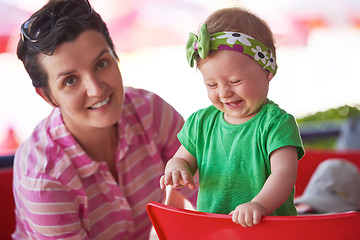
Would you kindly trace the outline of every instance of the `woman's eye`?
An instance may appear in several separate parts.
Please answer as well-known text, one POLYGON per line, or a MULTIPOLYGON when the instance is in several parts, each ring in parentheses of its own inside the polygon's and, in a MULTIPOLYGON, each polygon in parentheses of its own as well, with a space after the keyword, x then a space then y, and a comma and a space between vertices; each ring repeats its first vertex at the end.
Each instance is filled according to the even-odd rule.
POLYGON ((76 83, 76 79, 73 77, 69 78, 66 79, 64 84, 67 86, 71 86, 75 84, 76 83))
POLYGON ((100 60, 97 64, 97 68, 99 69, 102 69, 106 67, 108 64, 108 62, 103 60, 101 62, 100 60))

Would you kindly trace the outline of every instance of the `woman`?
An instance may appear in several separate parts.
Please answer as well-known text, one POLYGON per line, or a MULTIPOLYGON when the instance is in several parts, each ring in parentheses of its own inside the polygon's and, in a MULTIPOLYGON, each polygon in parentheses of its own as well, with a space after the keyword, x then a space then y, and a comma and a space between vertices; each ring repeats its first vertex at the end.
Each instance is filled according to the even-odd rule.
MULTIPOLYGON (((69 1, 50 1, 26 21, 21 27, 21 38, 18 45, 17 53, 29 75, 38 94, 55 108, 52 113, 37 126, 30 137, 19 148, 16 154, 14 164, 14 195, 16 207, 17 226, 12 238, 17 239, 148 239, 151 227, 151 223, 146 213, 145 206, 150 201, 162 201, 163 193, 157 186, 166 162, 175 152, 179 145, 176 135, 183 123, 183 119, 169 104, 153 93, 140 89, 124 88, 116 54, 106 26, 100 16, 92 8, 87 0, 71 0, 69 1)), ((183 195, 177 193, 168 199, 170 205, 181 204, 183 195)), ((194 192, 190 194, 183 192, 194 203, 194 192)))

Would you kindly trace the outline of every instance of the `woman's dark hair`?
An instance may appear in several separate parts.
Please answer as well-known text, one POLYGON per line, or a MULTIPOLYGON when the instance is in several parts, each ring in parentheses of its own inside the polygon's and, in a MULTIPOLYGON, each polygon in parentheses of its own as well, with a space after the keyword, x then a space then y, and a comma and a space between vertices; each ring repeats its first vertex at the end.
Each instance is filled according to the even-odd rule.
MULTIPOLYGON (((94 30, 99 32, 103 35, 113 54, 116 58, 118 60, 112 40, 109 34, 107 26, 99 14, 92 10, 88 17, 81 19, 74 19, 67 17, 59 17, 50 32, 46 36, 35 42, 31 41, 23 36, 20 39, 17 48, 17 56, 22 62, 32 81, 33 86, 37 88, 43 88, 46 95, 50 100, 49 94, 48 79, 47 72, 43 69, 39 59, 39 54, 42 53, 48 55, 54 54, 55 48, 62 43, 75 40, 80 34, 87 30, 94 30)), ((44 14, 51 14, 54 9, 61 8, 61 5, 64 5, 72 1, 76 3, 76 0, 50 0, 50 1, 30 17, 38 16, 44 14)))

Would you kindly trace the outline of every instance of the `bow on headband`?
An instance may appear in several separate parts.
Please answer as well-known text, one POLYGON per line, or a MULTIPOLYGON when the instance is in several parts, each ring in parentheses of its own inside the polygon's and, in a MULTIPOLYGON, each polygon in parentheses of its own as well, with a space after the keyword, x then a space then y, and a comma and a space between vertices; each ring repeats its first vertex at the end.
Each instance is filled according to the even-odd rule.
POLYGON ((186 44, 186 55, 188 62, 189 63, 192 68, 198 54, 201 58, 205 59, 209 52, 210 40, 210 35, 207 29, 206 24, 204 24, 200 27, 199 32, 199 36, 196 35, 192 33, 189 33, 189 38, 186 44))
POLYGON ((226 31, 214 33, 210 36, 205 23, 199 28, 199 37, 192 33, 189 34, 189 38, 186 47, 186 54, 188 62, 192 68, 198 55, 203 59, 206 58, 210 50, 230 50, 239 52, 248 56, 261 65, 265 69, 271 72, 275 75, 277 68, 275 57, 272 50, 259 41, 252 37, 243 33, 226 31))

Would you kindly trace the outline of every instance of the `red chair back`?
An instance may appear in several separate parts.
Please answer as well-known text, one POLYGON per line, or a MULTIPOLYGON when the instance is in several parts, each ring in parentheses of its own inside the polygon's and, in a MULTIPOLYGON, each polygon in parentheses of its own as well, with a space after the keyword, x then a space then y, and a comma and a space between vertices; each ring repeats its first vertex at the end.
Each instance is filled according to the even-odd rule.
POLYGON ((147 206, 147 211, 160 240, 216 240, 220 239, 225 240, 249 240, 261 240, 265 239, 272 240, 319 240, 349 240, 360 239, 360 212, 351 212, 327 215, 284 216, 265 216, 260 223, 252 227, 245 228, 238 224, 233 223, 229 215, 215 214, 187 210, 170 207, 156 202, 150 202, 147 206))
POLYGON ((297 180, 295 186, 296 191, 295 192, 295 197, 302 195, 304 191, 306 186, 317 167, 322 161, 332 158, 339 158, 350 161, 356 165, 360 169, 360 151, 345 151, 323 150, 311 150, 307 149, 305 154, 303 158, 299 161, 298 166, 298 173, 297 180))
POLYGON ((0 239, 7 240, 11 239, 11 235, 15 229, 15 216, 14 211, 15 207, 12 188, 13 169, 12 168, 0 168, 0 191, 1 195, 0 200, 0 224, 1 228, 0 235, 0 239))

